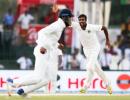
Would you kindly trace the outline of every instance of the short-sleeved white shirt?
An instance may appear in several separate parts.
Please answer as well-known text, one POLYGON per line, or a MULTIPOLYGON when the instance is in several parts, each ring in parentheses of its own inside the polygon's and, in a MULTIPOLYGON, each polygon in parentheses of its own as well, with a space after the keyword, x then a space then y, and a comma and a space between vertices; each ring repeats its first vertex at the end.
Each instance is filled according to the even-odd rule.
POLYGON ((30 69, 31 65, 32 67, 32 62, 30 58, 26 58, 23 56, 19 58, 18 58, 16 62, 19 64, 20 64, 20 69, 23 70, 30 69))
POLYGON ((24 29, 28 29, 29 27, 29 23, 30 25, 31 20, 34 20, 34 17, 29 14, 25 15, 26 14, 21 14, 23 15, 20 15, 19 19, 18 17, 18 22, 21 22, 21 28, 24 29))
POLYGON ((98 40, 98 38, 96 34, 96 32, 101 31, 102 25, 99 25, 87 24, 87 26, 85 30, 82 30, 78 22, 72 22, 72 26, 75 30, 76 28, 76 30, 79 34, 79 39, 83 47, 84 48, 88 50, 93 50, 98 49, 99 51, 100 47, 100 44, 98 40))
POLYGON ((38 32, 38 39, 36 41, 37 45, 39 45, 41 47, 45 47, 47 49, 53 46, 54 48, 55 44, 56 46, 61 35, 63 30, 65 27, 65 25, 62 19, 60 17, 58 20, 53 23, 42 29, 38 32))

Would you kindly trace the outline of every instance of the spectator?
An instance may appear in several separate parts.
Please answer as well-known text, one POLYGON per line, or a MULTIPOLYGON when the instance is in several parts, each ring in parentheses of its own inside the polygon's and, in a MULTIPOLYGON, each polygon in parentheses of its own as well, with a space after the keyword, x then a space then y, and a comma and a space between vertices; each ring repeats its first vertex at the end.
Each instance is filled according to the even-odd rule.
POLYGON ((26 13, 21 14, 18 19, 18 21, 20 25, 20 34, 22 38, 23 36, 23 38, 27 36, 30 23, 34 21, 34 17, 31 15, 30 15, 28 10, 26 11, 24 12, 26 13))
MULTIPOLYGON (((2 27, 0 25, 0 47, 2 47, 2 27)), ((0 50, 2 53, 1 49, 0 50)))
POLYGON ((0 64, 0 69, 4 69, 5 68, 4 65, 0 64))
POLYGON ((122 53, 121 49, 120 49, 117 47, 111 46, 110 50, 109 51, 110 55, 111 53, 111 60, 110 69, 113 70, 118 70, 118 66, 119 62, 120 61, 122 57, 122 53))
POLYGON ((62 62, 60 66, 59 70, 70 70, 71 69, 69 65, 70 57, 69 53, 68 55, 63 49, 62 62))
POLYGON ((125 49, 125 56, 127 56, 130 61, 130 48, 126 48, 128 49, 125 49))
POLYGON ((18 58, 16 62, 19 64, 21 70, 30 70, 33 64, 31 59, 25 55, 21 56, 20 58, 18 58))
POLYGON ((12 9, 8 9, 8 11, 4 16, 3 20, 3 24, 4 30, 11 30, 12 32, 14 24, 15 19, 14 21, 14 16, 12 12, 12 9))
POLYGON ((130 62, 128 56, 125 55, 121 61, 119 65, 119 70, 130 70, 130 62))
POLYGON ((3 58, 3 28, 1 24, 0 26, 0 48, 1 46, 0 53, 0 58, 3 58))
POLYGON ((59 10, 57 4, 54 4, 48 13, 48 14, 49 15, 45 16, 44 21, 45 24, 50 24, 58 19, 58 14, 59 10))
MULTIPOLYGON (((74 70, 78 70, 83 69, 83 65, 82 64, 86 63, 84 61, 85 57, 80 53, 78 48, 74 48, 74 53, 73 53, 71 58, 70 61, 71 69, 74 70), (82 68, 81 69, 81 67, 82 67, 82 68)), ((84 66, 85 68, 86 70, 86 65, 84 66)))
POLYGON ((126 48, 130 48, 130 33, 129 24, 130 26, 129 19, 127 23, 126 22, 124 28, 121 33, 121 34, 123 38, 122 42, 119 48, 123 51, 122 52, 123 56, 126 48))
POLYGON ((130 70, 130 49, 125 49, 124 56, 123 54, 123 59, 120 61, 119 66, 119 70, 130 70))
POLYGON ((3 53, 5 57, 10 58, 11 53, 10 52, 12 43, 13 31, 14 21, 14 17, 12 13, 12 10, 10 9, 8 9, 8 12, 4 15, 3 20, 3 30, 4 28, 3 33, 3 49, 4 53, 3 53))
POLYGON ((71 67, 71 70, 80 70, 80 63, 76 56, 77 56, 74 52, 72 55, 69 63, 71 67))
POLYGON ((120 46, 121 44, 122 46, 123 36, 122 35, 118 35, 115 42, 114 43, 114 47, 115 47, 119 48, 120 46))

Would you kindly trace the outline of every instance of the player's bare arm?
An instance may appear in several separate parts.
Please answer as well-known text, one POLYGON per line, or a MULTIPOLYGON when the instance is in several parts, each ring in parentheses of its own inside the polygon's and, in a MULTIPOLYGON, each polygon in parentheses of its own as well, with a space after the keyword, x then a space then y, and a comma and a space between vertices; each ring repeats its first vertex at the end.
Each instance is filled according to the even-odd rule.
POLYGON ((106 27, 104 26, 103 25, 101 30, 104 31, 106 39, 106 47, 107 45, 109 49, 111 46, 109 38, 108 31, 106 27))

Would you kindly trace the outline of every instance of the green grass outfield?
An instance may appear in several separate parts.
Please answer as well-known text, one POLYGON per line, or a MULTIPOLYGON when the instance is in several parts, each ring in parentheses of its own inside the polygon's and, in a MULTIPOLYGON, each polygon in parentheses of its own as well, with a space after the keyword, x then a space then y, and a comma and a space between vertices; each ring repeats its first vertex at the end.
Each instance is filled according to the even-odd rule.
MULTIPOLYGON (((130 100, 130 95, 46 95, 42 96, 33 96, 27 100, 130 100)), ((1 94, 0 99, 1 100, 24 100, 26 99, 19 96, 14 96, 8 97, 7 95, 3 96, 1 94)))

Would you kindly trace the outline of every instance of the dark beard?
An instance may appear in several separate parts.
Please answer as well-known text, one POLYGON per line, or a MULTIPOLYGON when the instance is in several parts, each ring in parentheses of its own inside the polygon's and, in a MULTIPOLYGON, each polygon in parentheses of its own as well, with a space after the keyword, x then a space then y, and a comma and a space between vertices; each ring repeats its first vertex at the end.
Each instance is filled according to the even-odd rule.
POLYGON ((81 25, 83 26, 80 25, 83 30, 85 30, 87 25, 81 25))
POLYGON ((80 27, 84 30, 86 29, 86 26, 84 26, 80 27))

